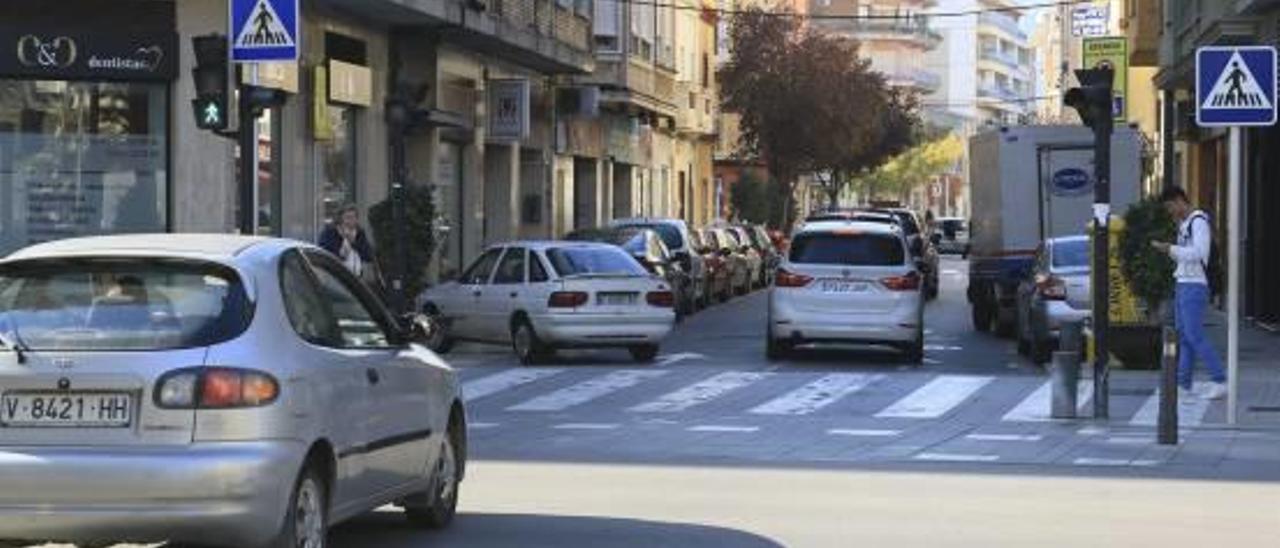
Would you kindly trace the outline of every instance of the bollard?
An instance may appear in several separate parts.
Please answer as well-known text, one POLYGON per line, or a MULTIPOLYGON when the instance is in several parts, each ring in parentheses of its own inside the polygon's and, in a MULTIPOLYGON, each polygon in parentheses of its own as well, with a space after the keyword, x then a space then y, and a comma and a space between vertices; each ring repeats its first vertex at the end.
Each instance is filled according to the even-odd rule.
POLYGON ((1077 388, 1079 380, 1080 355, 1072 351, 1058 351, 1053 354, 1051 377, 1052 383, 1052 392, 1051 417, 1057 419, 1066 419, 1075 418, 1078 405, 1077 398, 1077 388))
POLYGON ((1162 375, 1160 393, 1159 410, 1157 420, 1157 439, 1159 445, 1176 445, 1179 441, 1178 430, 1177 375, 1179 345, 1177 332, 1173 327, 1165 326, 1162 333, 1162 375))

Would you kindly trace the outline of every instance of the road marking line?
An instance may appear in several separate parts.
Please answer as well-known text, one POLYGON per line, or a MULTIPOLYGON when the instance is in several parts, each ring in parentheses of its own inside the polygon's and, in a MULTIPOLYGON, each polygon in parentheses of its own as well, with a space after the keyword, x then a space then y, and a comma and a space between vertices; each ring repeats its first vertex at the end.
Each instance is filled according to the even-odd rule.
POLYGON ((1128 459, 1104 458, 1086 457, 1075 458, 1073 462, 1074 465, 1088 466, 1128 466, 1132 461, 1128 459))
POLYGON ((485 422, 472 422, 467 424, 468 429, 482 429, 495 428, 501 425, 499 423, 485 422))
POLYGON ((1154 443, 1153 440, 1147 437, 1120 436, 1118 437, 1111 437, 1106 440, 1109 443, 1121 445, 1146 445, 1154 443))
POLYGON ((508 411, 560 411, 604 396, 623 389, 631 387, 643 381, 664 375, 667 371, 641 370, 618 370, 535 398, 507 408, 508 411))
POLYGON ((826 434, 833 435, 864 437, 894 437, 901 434, 901 430, 875 429, 829 429, 826 434))
MULTIPOLYGON (((1211 401, 1201 397, 1197 397, 1189 401, 1178 403, 1178 422, 1180 427, 1191 427, 1201 425, 1204 417, 1209 408, 1211 401)), ((1128 424, 1136 426, 1153 426, 1157 424, 1160 402, 1160 392, 1158 388, 1144 403, 1137 413, 1132 418, 1128 424)), ((1193 391, 1198 393, 1206 388, 1208 383, 1201 382, 1193 384, 1193 391)))
POLYGON ((549 377, 564 371, 560 369, 532 369, 520 368, 512 369, 463 383, 464 401, 471 402, 502 391, 549 377))
POLYGON ((660 367, 668 366, 681 361, 696 359, 703 360, 707 359, 706 355, 695 353, 678 353, 676 354, 660 356, 657 360, 657 366, 660 367))
POLYGON ((1044 436, 1037 435, 995 434, 967 434, 966 439, 977 441, 999 441, 1022 442, 1037 442, 1042 440, 1044 436))
POLYGON ((662 396, 655 400, 629 408, 633 412, 679 412, 707 402, 767 377, 769 373, 745 372, 738 372, 733 371, 718 374, 695 384, 687 386, 662 396))
POLYGON ((618 428, 620 424, 610 423, 566 423, 557 425, 552 428, 559 430, 609 430, 618 428))
POLYGON ((993 455, 958 454, 948 453, 919 453, 912 458, 915 460, 945 462, 995 462, 999 460, 999 455, 993 455))
POLYGON ((739 426, 717 425, 702 425, 686 428, 691 432, 707 432, 730 433, 750 433, 758 431, 760 427, 752 426, 739 426))
POLYGON ((878 418, 936 418, 944 415, 967 399, 994 379, 994 377, 976 376, 944 375, 936 378, 875 415, 878 418))
POLYGON ((814 412, 885 377, 880 374, 838 373, 825 376, 815 381, 756 407, 748 411, 754 414, 777 415, 806 415, 814 412))
MULTIPOLYGON (((1011 410, 1003 416, 1002 421, 1015 422, 1039 422, 1056 420, 1051 417, 1052 397, 1052 381, 1046 381, 1011 410)), ((1077 387, 1077 416, 1083 416, 1093 395, 1093 384, 1091 380, 1079 380, 1077 387)))

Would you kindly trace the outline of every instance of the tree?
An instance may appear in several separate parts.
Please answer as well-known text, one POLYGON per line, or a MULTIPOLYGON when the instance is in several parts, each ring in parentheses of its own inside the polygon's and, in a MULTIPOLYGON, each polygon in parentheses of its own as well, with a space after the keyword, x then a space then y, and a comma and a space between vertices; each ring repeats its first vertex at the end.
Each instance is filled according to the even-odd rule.
POLYGON ((934 177, 945 172, 961 158, 964 152, 964 142, 958 135, 948 134, 941 137, 910 148, 899 154, 874 170, 859 177, 857 185, 863 194, 870 199, 886 194, 900 201, 904 201, 911 191, 928 182, 934 177))
POLYGON ((829 203, 833 207, 838 205, 840 194, 851 185, 858 184, 857 176, 877 167, 917 142, 920 136, 920 121, 917 102, 915 97, 899 90, 884 87, 881 80, 881 89, 862 95, 860 101, 871 110, 863 116, 872 123, 867 126, 858 128, 862 135, 846 135, 844 139, 831 140, 832 144, 841 147, 828 150, 819 160, 829 175, 823 183, 829 203))
POLYGON ((757 223, 772 221, 771 215, 769 183, 756 177, 751 171, 747 170, 743 174, 740 180, 731 186, 730 195, 730 203, 734 219, 757 223))

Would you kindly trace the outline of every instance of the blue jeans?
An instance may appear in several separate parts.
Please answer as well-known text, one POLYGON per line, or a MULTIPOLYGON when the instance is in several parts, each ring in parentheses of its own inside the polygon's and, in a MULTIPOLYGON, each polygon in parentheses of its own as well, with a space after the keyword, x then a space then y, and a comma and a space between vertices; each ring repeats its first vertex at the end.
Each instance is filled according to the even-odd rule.
POLYGON ((1176 287, 1175 300, 1175 320, 1180 342, 1178 377, 1179 385, 1186 389, 1191 389, 1195 362, 1197 358, 1204 362, 1213 381, 1219 383, 1225 382, 1226 378, 1222 362, 1204 332, 1204 313, 1208 303, 1208 288, 1206 284, 1188 283, 1178 283, 1176 287))

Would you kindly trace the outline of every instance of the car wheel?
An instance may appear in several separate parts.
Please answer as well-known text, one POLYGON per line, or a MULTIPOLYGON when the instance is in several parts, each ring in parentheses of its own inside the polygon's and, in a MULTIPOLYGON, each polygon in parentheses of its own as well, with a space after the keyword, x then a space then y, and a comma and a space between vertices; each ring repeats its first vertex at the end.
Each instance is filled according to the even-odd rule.
POLYGON ((327 544, 328 523, 327 512, 327 484, 314 466, 308 465, 299 476, 290 498, 283 527, 277 538, 268 545, 271 548, 325 548, 327 544))
POLYGON ((903 357, 906 362, 914 364, 922 364, 924 359, 924 341, 922 336, 912 343, 907 343, 903 348, 903 357))
POLYGON ((549 350, 546 346, 538 337, 535 331, 527 318, 521 317, 515 323, 512 328, 511 337, 513 350, 523 365, 535 365, 548 356, 549 350))
POLYGON ((456 433, 451 426, 441 446, 439 457, 433 466, 430 491, 424 495, 429 502, 426 506, 405 506, 405 516, 412 524, 432 529, 443 529, 450 525, 455 516, 460 486, 459 473, 461 466, 457 449, 455 445, 456 433))
POLYGON ((1051 360, 1052 354, 1052 346, 1050 342, 1039 338, 1037 338, 1033 333, 1028 345, 1028 355, 1032 362, 1038 365, 1042 365, 1047 363, 1051 360))
POLYGON ((446 354, 451 350, 454 345, 454 339, 448 335, 448 326, 443 320, 441 312, 433 305, 429 305, 424 309, 424 313, 432 320, 432 324, 435 328, 426 341, 426 346, 434 352, 438 354, 446 354))
POLYGON ((655 361, 660 349, 659 345, 637 345, 627 348, 635 362, 640 363, 651 363, 655 361))
POLYGON ((776 339, 771 336, 766 336, 766 358, 771 361, 781 360, 789 357, 793 349, 792 342, 776 339))

